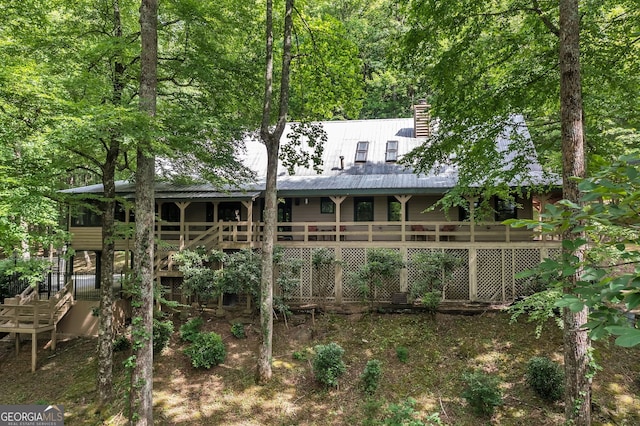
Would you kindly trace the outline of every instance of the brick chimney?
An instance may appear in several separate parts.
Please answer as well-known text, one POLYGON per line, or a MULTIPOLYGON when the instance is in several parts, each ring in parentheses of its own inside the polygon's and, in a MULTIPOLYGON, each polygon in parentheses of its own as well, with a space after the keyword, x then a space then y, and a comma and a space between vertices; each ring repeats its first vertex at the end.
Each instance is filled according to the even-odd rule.
POLYGON ((430 105, 427 104, 425 100, 421 100, 418 104, 414 105, 414 138, 423 138, 430 137, 432 133, 431 130, 431 126, 430 105))

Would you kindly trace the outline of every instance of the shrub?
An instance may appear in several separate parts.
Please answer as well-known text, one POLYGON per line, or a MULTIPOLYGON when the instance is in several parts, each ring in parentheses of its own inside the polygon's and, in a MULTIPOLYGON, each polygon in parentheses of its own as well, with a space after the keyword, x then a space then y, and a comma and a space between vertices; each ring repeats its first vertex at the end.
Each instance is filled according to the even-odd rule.
POLYGON ((564 394, 564 373, 561 366, 546 357, 532 357, 527 364, 527 384, 542 398, 549 401, 556 401, 562 398, 564 394))
POLYGON ((381 366, 381 361, 373 359, 368 361, 360 377, 363 389, 365 393, 371 395, 375 393, 378 387, 380 378, 382 373, 381 366))
POLYGON ((160 354, 167 345, 170 337, 174 330, 174 326, 173 322, 169 320, 163 321, 157 319, 153 319, 153 354, 160 354))
POLYGON ((338 378, 346 371, 346 367, 342 359, 344 353, 344 349, 336 343, 332 342, 327 345, 317 345, 315 348, 315 356, 312 365, 315 378, 320 382, 328 386, 338 386, 338 378))
POLYGON ((226 349, 222 340, 221 336, 213 332, 208 333, 198 333, 195 337, 192 344, 183 351, 190 359, 193 367, 198 368, 206 368, 208 369, 223 362, 226 356, 226 349))
POLYGON ((185 341, 193 342, 196 336, 199 334, 203 324, 203 319, 200 317, 196 317, 191 319, 182 325, 179 330, 181 339, 185 341))
POLYGON ((408 358, 408 350, 406 347, 402 346, 398 346, 396 349, 396 354, 400 362, 405 363, 407 362, 408 358))
POLYGON ((294 351, 292 355, 293 359, 301 361, 307 360, 308 356, 307 352, 303 350, 304 351, 294 351))
POLYGON ((461 396, 465 398, 476 414, 489 416, 493 414, 495 407, 502 404, 502 394, 499 388, 499 378, 491 376, 482 372, 476 372, 463 375, 463 379, 466 384, 466 388, 461 396))
POLYGON ((237 322, 232 324, 231 328, 231 332, 233 336, 239 339, 247 338, 246 337, 245 328, 243 323, 242 323, 237 322))
POLYGON ((131 341, 125 336, 119 336, 114 340, 113 345, 113 351, 116 352, 121 352, 129 350, 132 346, 131 341))
POLYGON ((452 278, 453 274, 463 263, 462 259, 445 252, 435 251, 416 253, 412 259, 412 263, 416 268, 418 272, 416 280, 410 285, 410 297, 413 299, 420 299, 423 305, 428 309, 434 311, 440 303, 442 295, 442 291, 445 283, 452 278))
POLYGON ((419 413, 414 408, 416 401, 411 398, 406 399, 397 404, 391 404, 387 407, 385 415, 381 425, 388 426, 432 426, 443 425, 438 413, 433 413, 424 419, 420 419, 419 413))

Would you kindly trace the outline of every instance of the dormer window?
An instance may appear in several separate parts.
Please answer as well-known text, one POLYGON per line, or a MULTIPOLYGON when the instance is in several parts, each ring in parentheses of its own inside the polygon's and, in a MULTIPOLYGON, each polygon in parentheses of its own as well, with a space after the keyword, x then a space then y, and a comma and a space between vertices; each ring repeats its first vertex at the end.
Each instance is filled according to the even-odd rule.
POLYGON ((398 148, 398 141, 395 141, 391 140, 393 141, 388 141, 387 140, 385 161, 388 162, 396 162, 397 160, 398 148))
POLYGON ((355 159, 356 164, 357 163, 363 163, 367 161, 367 156, 369 144, 369 142, 365 141, 361 141, 357 143, 357 145, 355 159))

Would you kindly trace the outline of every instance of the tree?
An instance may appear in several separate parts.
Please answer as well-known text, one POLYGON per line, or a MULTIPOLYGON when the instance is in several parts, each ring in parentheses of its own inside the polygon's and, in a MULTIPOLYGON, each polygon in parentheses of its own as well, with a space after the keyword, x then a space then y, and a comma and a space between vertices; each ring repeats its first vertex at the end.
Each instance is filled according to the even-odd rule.
POLYGON ((260 302, 261 342, 257 367, 256 379, 258 383, 266 383, 271 379, 272 373, 271 365, 272 351, 273 319, 273 252, 276 233, 277 213, 277 174, 280 139, 284 131, 289 100, 289 92, 291 53, 291 35, 293 24, 292 16, 294 5, 294 0, 286 0, 283 39, 282 64, 280 86, 279 106, 276 124, 274 129, 270 130, 273 95, 274 52, 273 7, 273 0, 267 0, 266 9, 266 53, 265 86, 262 121, 260 131, 260 137, 267 150, 267 170, 265 194, 265 224, 263 234, 261 287, 260 302))
MULTIPOLYGON (((577 0, 561 0, 559 4, 560 9, 559 44, 560 86, 560 105, 562 142, 563 198, 577 204, 581 202, 580 192, 576 178, 584 178, 586 174, 583 125, 582 94, 580 72, 580 51, 579 47, 580 19, 577 0)), ((589 351, 590 343, 585 325, 588 319, 588 309, 586 306, 577 312, 565 307, 563 311, 563 328, 565 375, 565 418, 568 423, 579 425, 590 425, 591 401, 590 355, 589 351)), ((578 268, 565 282, 564 293, 569 294, 575 292, 578 282, 582 280, 582 269, 578 268)), ((564 256, 575 256, 579 262, 583 261, 585 253, 584 247, 563 243, 564 256)), ((585 238, 584 230, 575 227, 566 229, 563 235, 563 241, 572 241, 585 238)))
MULTIPOLYGON (((508 162, 505 153, 495 151, 495 136, 509 128, 512 114, 523 114, 542 163, 552 171, 561 172, 559 78, 558 68, 559 18, 556 3, 536 0, 499 2, 495 1, 478 2, 466 0, 452 4, 429 0, 409 3, 405 55, 410 61, 405 65, 423 74, 430 86, 425 88, 433 116, 438 118, 438 131, 422 149, 407 157, 407 161, 426 171, 436 163, 454 163, 459 166, 461 188, 483 183, 481 191, 488 195, 508 195, 509 187, 499 182, 520 182, 531 154, 519 140, 514 140, 509 153, 514 159, 508 162)), ((586 153, 593 159, 614 158, 637 143, 638 108, 636 95, 640 90, 640 80, 636 74, 638 49, 637 36, 640 11, 626 0, 594 0, 581 11, 582 32, 582 71, 585 105, 586 153)), ((451 192, 444 202, 450 204, 463 202, 460 188, 451 192)))
POLYGON ((152 387, 153 383, 153 344, 152 340, 153 318, 154 247, 155 205, 154 189, 155 181, 155 159, 152 143, 154 123, 153 119, 156 113, 156 104, 158 45, 157 31, 158 11, 157 0, 142 0, 140 11, 141 43, 140 100, 140 111, 148 115, 146 123, 147 132, 139 142, 137 150, 136 189, 136 220, 135 261, 134 272, 138 289, 133 305, 133 328, 135 365, 132 370, 130 400, 131 405, 130 420, 134 425, 153 425, 152 387))

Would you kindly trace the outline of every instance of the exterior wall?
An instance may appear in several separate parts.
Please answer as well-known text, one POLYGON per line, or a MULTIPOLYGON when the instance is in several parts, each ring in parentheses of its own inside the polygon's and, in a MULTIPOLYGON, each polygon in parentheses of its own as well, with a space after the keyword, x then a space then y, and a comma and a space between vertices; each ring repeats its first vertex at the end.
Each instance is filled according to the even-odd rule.
MULTIPOLYGON (((65 335, 74 336, 98 336, 99 318, 93 315, 94 309, 99 309, 99 301, 75 301, 73 306, 57 325, 57 332, 65 335)), ((131 316, 131 309, 128 301, 121 299, 114 301, 114 325, 116 328, 124 325, 126 318, 131 316)))

